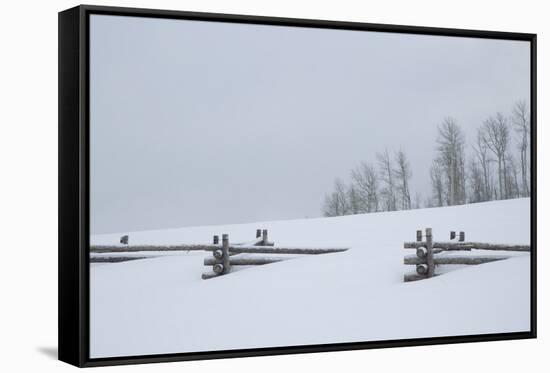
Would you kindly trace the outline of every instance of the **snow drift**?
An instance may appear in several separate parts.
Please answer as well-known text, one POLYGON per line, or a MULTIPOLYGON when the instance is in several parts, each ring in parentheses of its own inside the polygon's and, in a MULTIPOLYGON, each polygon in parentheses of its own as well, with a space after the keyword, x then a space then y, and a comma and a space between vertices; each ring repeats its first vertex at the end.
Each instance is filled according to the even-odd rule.
MULTIPOLYGON (((403 265, 403 257, 414 252, 402 249, 404 241, 414 241, 417 228, 433 227, 434 240, 446 240, 450 230, 464 230, 468 240, 501 243, 530 244, 530 199, 518 199, 451 207, 358 215, 342 217, 267 222, 235 225, 198 227, 130 233, 130 244, 164 244, 209 242, 214 234, 229 233, 231 242, 249 242, 257 227, 269 229, 271 239, 277 245, 335 247, 351 247, 347 252, 295 258, 287 261, 241 270, 215 279, 201 280, 206 252, 183 252, 156 254, 151 258, 119 263, 91 264, 90 350, 92 358, 118 356, 286 346, 526 331, 530 328, 530 255, 522 253, 511 259, 466 268, 451 267, 452 271, 431 279, 403 284, 403 275, 414 267, 403 265)), ((92 236, 92 244, 116 244, 123 233, 92 236)))

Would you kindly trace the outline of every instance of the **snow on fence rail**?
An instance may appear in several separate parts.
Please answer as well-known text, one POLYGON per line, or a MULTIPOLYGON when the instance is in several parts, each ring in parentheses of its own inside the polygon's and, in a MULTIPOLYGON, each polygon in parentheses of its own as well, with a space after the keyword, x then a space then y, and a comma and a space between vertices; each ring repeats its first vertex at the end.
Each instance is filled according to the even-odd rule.
MULTIPOLYGON (((121 237, 121 243, 125 243, 125 246, 113 245, 92 245, 90 248, 90 253, 121 253, 144 252, 149 252, 186 251, 213 251, 219 247, 219 240, 218 236, 214 236, 213 244, 190 244, 168 245, 128 245, 128 235, 121 237)), ((267 230, 263 230, 258 229, 256 232, 256 240, 245 243, 235 244, 235 247, 243 247, 245 251, 248 245, 274 246, 274 243, 268 241, 267 230)))
MULTIPOLYGON (((202 279, 208 279, 230 273, 232 265, 264 265, 278 262, 289 259, 278 257, 256 257, 252 258, 234 257, 234 255, 241 254, 283 254, 306 255, 317 255, 347 251, 349 248, 316 248, 294 247, 276 247, 272 244, 268 247, 270 243, 267 239, 267 230, 263 230, 262 235, 263 239, 251 246, 243 245, 229 245, 229 234, 222 234, 222 244, 214 247, 214 250, 210 250, 213 256, 204 259, 204 266, 212 266, 212 272, 207 272, 202 274, 202 279)), ((219 236, 213 236, 213 242, 217 244, 219 241, 219 236)), ((259 240, 259 229, 255 235, 259 240)))
MULTIPOLYGON (((207 279, 229 273, 232 265, 262 265, 274 263, 289 259, 280 257, 258 257, 248 258, 235 256, 239 254, 279 254, 302 255, 315 255, 347 251, 348 248, 280 247, 275 247, 275 243, 268 240, 268 229, 257 229, 255 240, 243 243, 229 244, 229 234, 223 234, 221 245, 218 235, 214 235, 212 244, 191 244, 169 245, 128 245, 128 236, 121 237, 121 242, 125 246, 105 245, 95 245, 90 247, 90 254, 119 253, 154 252, 187 251, 207 251, 212 253, 212 257, 205 258, 204 265, 212 266, 213 272, 203 273, 202 278, 207 279)), ((106 257, 98 256, 91 256, 90 262, 118 262, 137 259, 145 259, 151 256, 106 257)))
MULTIPOLYGON (((530 252, 530 245, 521 245, 499 244, 476 242, 465 242, 465 233, 460 231, 458 241, 442 242, 433 242, 432 228, 426 228, 424 237, 426 241, 422 241, 422 231, 417 229, 416 236, 416 242, 404 242, 404 249, 416 249, 416 256, 406 256, 404 259, 404 265, 416 265, 416 273, 404 275, 404 282, 419 280, 436 276, 435 271, 435 265, 475 265, 507 259, 511 257, 506 255, 468 256, 449 256, 435 257, 434 255, 444 252, 457 251, 485 250, 490 251, 530 252)), ((456 239, 456 232, 451 231, 450 238, 452 240, 456 239)))

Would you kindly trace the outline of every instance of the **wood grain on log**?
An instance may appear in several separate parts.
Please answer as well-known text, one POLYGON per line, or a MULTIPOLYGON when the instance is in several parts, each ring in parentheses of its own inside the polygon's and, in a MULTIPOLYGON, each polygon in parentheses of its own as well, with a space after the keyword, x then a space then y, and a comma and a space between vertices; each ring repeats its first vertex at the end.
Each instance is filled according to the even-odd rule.
MULTIPOLYGON (((420 247, 416 249, 416 255, 420 258, 426 258, 427 256, 427 249, 424 247, 420 247)), ((442 250, 440 249, 432 249, 434 255, 442 252, 442 250)))
POLYGON ((432 236, 432 229, 430 228, 426 228, 426 247, 427 253, 426 257, 427 269, 427 276, 431 278, 434 274, 435 270, 433 247, 432 236))
MULTIPOLYGON (((464 250, 468 251, 473 249, 478 250, 503 251, 507 251, 530 252, 530 245, 497 244, 485 243, 477 242, 433 242, 433 248, 437 248, 443 251, 459 251, 464 250)), ((425 247, 427 242, 404 242, 404 249, 415 249, 419 247, 425 247)))
POLYGON ((268 230, 266 229, 265 228, 262 232, 262 246, 267 244, 268 240, 268 230))
POLYGON ((213 271, 218 274, 223 274, 224 272, 225 267, 224 265, 220 263, 217 263, 213 265, 213 271))
POLYGON ((230 263, 229 246, 229 238, 228 234, 223 234, 222 237, 222 249, 223 257, 222 255, 223 267, 223 274, 226 274, 230 272, 231 267, 230 263))
MULTIPOLYGON (((274 263, 283 261, 289 259, 285 258, 230 258, 230 266, 237 265, 262 265, 274 263)), ((208 266, 210 265, 214 265, 221 262, 212 257, 204 258, 204 265, 208 266)))
MULTIPOLYGON (((450 257, 444 257, 434 258, 434 265, 448 265, 452 264, 461 265, 475 265, 487 263, 502 260, 509 259, 509 256, 474 256, 454 257, 448 256, 450 257)), ((404 264, 409 265, 413 265, 426 264, 427 262, 426 258, 419 258, 415 256, 404 257, 404 264)))
POLYGON ((419 247, 416 249, 416 253, 417 257, 422 258, 426 258, 427 256, 427 249, 424 247, 419 247))
POLYGON ((422 275, 427 275, 428 273, 428 265, 426 264, 419 264, 416 266, 416 270, 417 274, 422 275))

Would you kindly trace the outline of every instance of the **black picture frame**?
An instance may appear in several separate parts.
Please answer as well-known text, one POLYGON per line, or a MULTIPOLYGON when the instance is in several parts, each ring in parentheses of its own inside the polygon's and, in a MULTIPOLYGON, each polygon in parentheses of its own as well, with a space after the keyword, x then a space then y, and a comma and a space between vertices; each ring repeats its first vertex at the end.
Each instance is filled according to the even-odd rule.
POLYGON ((58 248, 59 272, 59 360, 81 367, 241 357, 394 347, 536 338, 537 320, 536 277, 536 208, 537 204, 536 139, 537 98, 536 79, 536 34, 377 24, 335 21, 252 16, 99 6, 81 5, 59 13, 59 222, 59 244, 58 248), (89 358, 89 192, 89 107, 88 103, 89 71, 89 17, 93 14, 162 18, 252 24, 276 25, 313 28, 378 31, 393 33, 419 34, 528 41, 531 47, 531 120, 532 126, 531 141, 531 191, 531 326, 529 332, 506 333, 377 341, 356 343, 346 343, 237 350, 103 358, 89 358))

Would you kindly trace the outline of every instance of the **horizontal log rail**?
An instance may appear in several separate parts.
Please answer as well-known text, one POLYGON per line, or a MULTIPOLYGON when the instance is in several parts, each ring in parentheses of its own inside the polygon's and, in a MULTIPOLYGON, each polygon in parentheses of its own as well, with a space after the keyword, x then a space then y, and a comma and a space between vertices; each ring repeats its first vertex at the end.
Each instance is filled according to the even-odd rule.
POLYGON ((269 241, 264 243, 264 240, 262 239, 257 240, 245 242, 235 243, 233 243, 233 245, 238 246, 273 246, 275 245, 274 242, 269 242, 269 241))
POLYGON ((221 245, 203 244, 184 244, 180 245, 139 245, 125 246, 103 245, 94 245, 90 247, 90 253, 126 252, 138 252, 161 251, 212 251, 217 248, 221 248, 221 245))
MULTIPOLYGON (((214 235, 212 244, 190 244, 168 245, 130 245, 93 245, 89 248, 91 253, 111 253, 138 252, 171 251, 214 251, 222 248, 222 245, 219 240, 219 236, 214 235)), ((274 246, 274 242, 270 242, 268 239, 268 234, 267 230, 257 230, 255 240, 241 243, 234 243, 233 246, 274 246)), ((124 236, 120 241, 128 242, 128 236, 124 236)))
POLYGON ((333 253, 344 252, 350 248, 321 248, 291 247, 279 247, 275 246, 271 247, 261 246, 229 246, 229 253, 238 253, 261 254, 298 254, 313 255, 333 253))
MULTIPOLYGON (((350 248, 330 248, 308 247, 276 247, 273 242, 268 241, 268 229, 256 229, 256 240, 246 244, 230 244, 228 235, 223 235, 226 240, 227 246, 223 247, 219 245, 219 236, 214 236, 213 241, 213 245, 203 245, 199 250, 212 251, 212 256, 204 259, 204 265, 208 266, 212 266, 213 271, 201 274, 203 279, 208 279, 229 273, 232 266, 237 265, 249 266, 256 265, 264 265, 279 262, 291 258, 275 257, 234 257, 238 254, 279 254, 302 255, 316 255, 343 252, 350 248)), ((180 246, 181 250, 185 250, 184 246, 180 246)))
POLYGON ((153 257, 147 256, 131 256, 127 257, 117 256, 113 257, 97 256, 93 256, 95 257, 90 257, 89 262, 92 263, 116 263, 135 260, 152 258, 153 257))
MULTIPOLYGON (((474 256, 452 257, 434 257, 434 265, 475 265, 487 263, 512 258, 509 256, 474 256)), ((424 258, 420 258, 416 256, 404 257, 404 265, 417 265, 426 264, 427 260, 424 258)))
POLYGON ((432 228, 426 228, 424 235, 421 229, 416 231, 416 242, 406 242, 402 245, 406 249, 416 249, 416 255, 408 255, 404 257, 404 265, 415 265, 416 273, 404 274, 404 282, 415 281, 429 278, 438 275, 435 272, 435 265, 476 265, 504 260, 514 257, 509 255, 436 255, 445 252, 479 250, 513 252, 525 252, 529 253, 531 249, 530 245, 504 244, 499 244, 480 242, 465 242, 465 232, 460 231, 458 237, 455 230, 450 232, 450 239, 455 241, 433 241, 432 228))
MULTIPOLYGON (((230 265, 262 265, 274 263, 286 260, 289 258, 230 258, 230 265)), ((204 265, 209 266, 217 264, 222 263, 221 259, 217 259, 213 257, 209 257, 204 259, 204 265)))
MULTIPOLYGON (((138 252, 161 251, 213 251, 221 249, 222 245, 204 244, 183 244, 181 245, 144 245, 122 246, 91 246, 90 252, 94 253, 125 252, 138 252)), ((248 246, 230 245, 229 252, 234 254, 241 253, 274 254, 312 254, 310 255, 342 252, 347 251, 349 248, 310 248, 288 247, 264 246, 248 246)))
MULTIPOLYGON (((530 252, 530 245, 520 245, 500 244, 496 244, 476 242, 433 242, 433 247, 442 251, 456 251, 477 249, 478 250, 503 251, 507 251, 530 252)), ((404 242, 404 249, 415 249, 423 247, 426 247, 427 243, 425 242, 404 242)))

